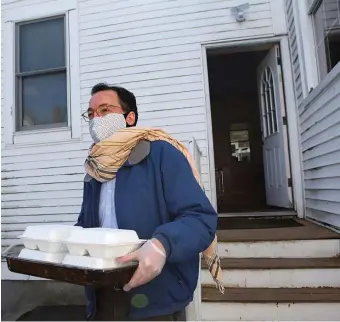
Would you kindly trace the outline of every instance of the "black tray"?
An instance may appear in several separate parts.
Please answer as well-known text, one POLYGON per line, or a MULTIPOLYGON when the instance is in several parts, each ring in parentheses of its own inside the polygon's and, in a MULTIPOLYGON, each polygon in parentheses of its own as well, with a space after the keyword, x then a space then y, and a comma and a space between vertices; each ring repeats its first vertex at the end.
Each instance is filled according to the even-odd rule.
POLYGON ((139 264, 134 263, 127 267, 105 270, 81 268, 70 266, 30 260, 18 258, 19 252, 14 252, 4 256, 7 261, 8 269, 13 272, 48 279, 60 281, 79 285, 101 287, 106 286, 113 287, 116 289, 121 289, 131 278, 139 264))

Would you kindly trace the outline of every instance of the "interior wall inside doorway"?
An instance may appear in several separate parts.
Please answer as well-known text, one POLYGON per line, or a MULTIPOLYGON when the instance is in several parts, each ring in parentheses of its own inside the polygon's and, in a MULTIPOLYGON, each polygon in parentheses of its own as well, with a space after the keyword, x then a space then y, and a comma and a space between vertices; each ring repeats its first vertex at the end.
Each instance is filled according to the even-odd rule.
POLYGON ((217 199, 219 213, 253 211, 267 211, 262 150, 262 140, 257 83, 257 67, 269 51, 267 50, 231 53, 223 53, 223 50, 208 52, 208 69, 213 133, 217 199))

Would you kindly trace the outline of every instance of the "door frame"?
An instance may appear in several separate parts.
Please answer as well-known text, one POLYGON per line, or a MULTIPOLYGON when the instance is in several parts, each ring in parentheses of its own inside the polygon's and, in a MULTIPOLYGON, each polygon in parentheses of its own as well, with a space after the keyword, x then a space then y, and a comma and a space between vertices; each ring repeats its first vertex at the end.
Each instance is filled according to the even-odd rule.
POLYGON ((245 49, 248 47, 251 52, 253 47, 268 44, 279 44, 281 52, 284 89, 284 100, 286 111, 289 152, 289 156, 292 180, 293 207, 299 218, 305 218, 304 203, 303 172, 301 154, 300 134, 298 121, 299 117, 296 105, 291 66, 291 60, 289 48, 288 36, 278 36, 276 37, 264 37, 242 40, 234 40, 221 42, 205 43, 201 45, 201 61, 203 82, 204 86, 205 106, 207 139, 208 147, 208 165, 210 184, 210 192, 209 196, 213 206, 217 211, 217 195, 215 181, 215 167, 212 122, 209 85, 207 51, 212 49, 221 48, 230 49, 244 47, 245 49))

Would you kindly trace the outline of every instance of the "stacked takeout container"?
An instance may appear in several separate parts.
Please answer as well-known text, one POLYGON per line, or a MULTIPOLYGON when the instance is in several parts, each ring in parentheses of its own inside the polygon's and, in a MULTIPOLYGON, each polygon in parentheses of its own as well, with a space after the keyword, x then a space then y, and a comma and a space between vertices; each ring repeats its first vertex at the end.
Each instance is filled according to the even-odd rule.
POLYGON ((64 265, 71 266, 95 269, 111 269, 124 266, 116 261, 117 258, 125 255, 139 248, 145 241, 140 240, 136 232, 131 230, 110 229, 102 228, 83 228, 74 226, 58 225, 43 225, 41 226, 29 226, 20 237, 23 241, 25 248, 20 252, 19 257, 24 259, 47 262, 64 265))

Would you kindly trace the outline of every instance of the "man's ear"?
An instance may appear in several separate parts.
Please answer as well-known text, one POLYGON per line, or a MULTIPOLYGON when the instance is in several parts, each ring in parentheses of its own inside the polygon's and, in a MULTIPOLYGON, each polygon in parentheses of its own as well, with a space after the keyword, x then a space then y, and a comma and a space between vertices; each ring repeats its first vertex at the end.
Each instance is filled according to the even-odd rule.
POLYGON ((136 117, 135 113, 131 111, 126 117, 126 122, 128 125, 129 126, 133 126, 135 125, 136 117))

